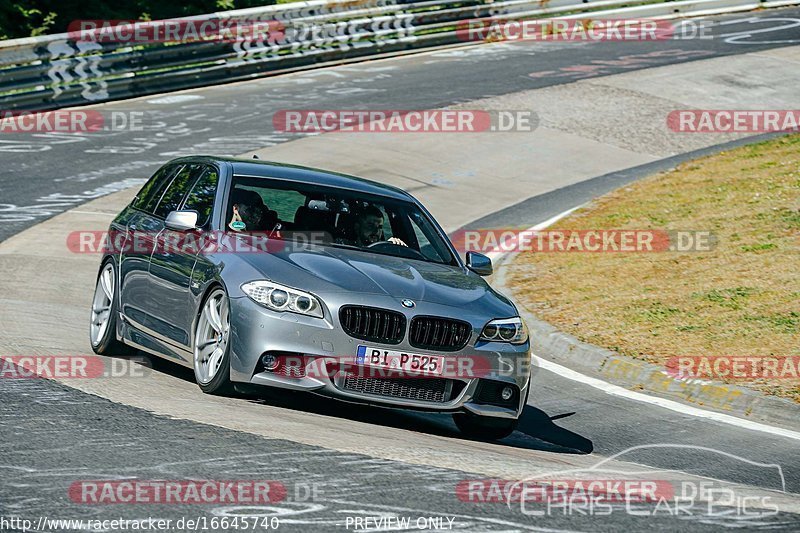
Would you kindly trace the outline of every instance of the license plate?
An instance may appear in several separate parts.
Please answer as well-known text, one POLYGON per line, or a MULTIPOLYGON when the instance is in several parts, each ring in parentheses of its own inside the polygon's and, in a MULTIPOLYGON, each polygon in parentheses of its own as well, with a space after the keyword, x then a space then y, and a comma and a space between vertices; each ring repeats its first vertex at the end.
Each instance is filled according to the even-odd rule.
POLYGON ((358 365, 374 367, 414 374, 439 375, 443 374, 444 356, 414 354, 359 345, 357 350, 356 361, 358 365))

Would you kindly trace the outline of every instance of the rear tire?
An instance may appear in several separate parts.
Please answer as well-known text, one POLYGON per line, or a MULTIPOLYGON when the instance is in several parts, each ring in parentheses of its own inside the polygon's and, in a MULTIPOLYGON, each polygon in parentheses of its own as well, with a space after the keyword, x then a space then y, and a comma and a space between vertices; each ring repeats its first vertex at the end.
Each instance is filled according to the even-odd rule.
POLYGON ((518 419, 512 419, 489 417, 465 413, 455 413, 453 417, 454 422, 461 432, 468 437, 480 440, 500 440, 512 434, 516 428, 518 423, 518 419))
POLYGON ((92 309, 90 321, 90 343, 94 352, 99 355, 113 356, 130 354, 133 350, 122 342, 117 339, 118 296, 116 268, 113 260, 109 258, 102 265, 97 279, 95 293, 92 303, 92 309))

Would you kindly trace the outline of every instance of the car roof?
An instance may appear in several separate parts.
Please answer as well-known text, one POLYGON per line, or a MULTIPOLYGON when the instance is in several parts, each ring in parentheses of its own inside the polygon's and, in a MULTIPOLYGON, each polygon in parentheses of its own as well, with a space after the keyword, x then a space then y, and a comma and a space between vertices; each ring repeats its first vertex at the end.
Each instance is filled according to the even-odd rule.
POLYGON ((411 195, 399 188, 366 179, 330 171, 308 167, 260 160, 210 156, 190 156, 176 159, 171 163, 203 162, 208 163, 226 163, 231 164, 233 175, 252 177, 274 178, 306 184, 312 184, 345 189, 407 201, 416 201, 411 195))

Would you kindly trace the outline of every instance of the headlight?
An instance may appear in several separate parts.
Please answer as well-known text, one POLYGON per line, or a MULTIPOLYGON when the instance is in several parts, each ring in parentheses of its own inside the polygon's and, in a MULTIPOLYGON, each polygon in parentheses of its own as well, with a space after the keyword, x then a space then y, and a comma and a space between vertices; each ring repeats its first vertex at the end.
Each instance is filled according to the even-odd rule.
POLYGON ((498 342, 505 342, 513 344, 524 344, 528 339, 528 332, 524 323, 520 317, 515 317, 511 318, 492 320, 484 327, 479 340, 498 342))
POLYGON ((321 318, 323 317, 322 307, 318 299, 311 294, 266 280, 247 282, 241 288, 253 301, 274 311, 282 312, 286 311, 321 318))

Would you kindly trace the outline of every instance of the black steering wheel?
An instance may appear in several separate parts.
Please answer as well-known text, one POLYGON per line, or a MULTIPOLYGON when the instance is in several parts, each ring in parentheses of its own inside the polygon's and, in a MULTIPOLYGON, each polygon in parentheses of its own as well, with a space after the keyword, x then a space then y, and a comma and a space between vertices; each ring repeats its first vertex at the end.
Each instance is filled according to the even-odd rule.
POLYGON ((398 255, 416 259, 420 259, 425 260, 426 258, 421 252, 405 246, 399 245, 387 240, 378 241, 367 246, 368 249, 373 249, 378 252, 382 253, 386 253, 389 255, 398 255))

